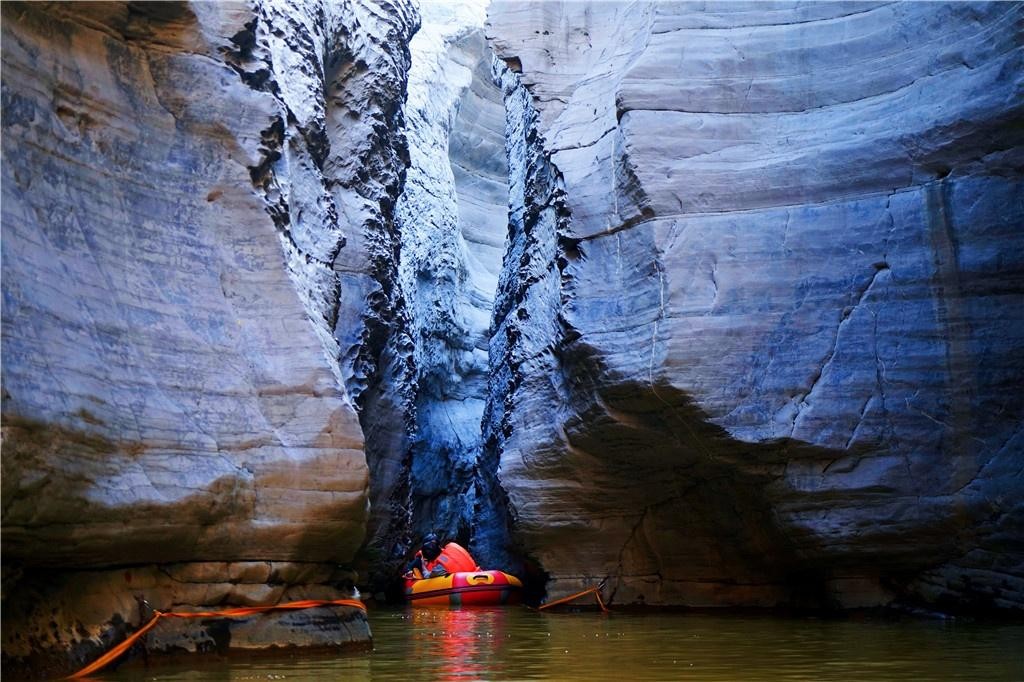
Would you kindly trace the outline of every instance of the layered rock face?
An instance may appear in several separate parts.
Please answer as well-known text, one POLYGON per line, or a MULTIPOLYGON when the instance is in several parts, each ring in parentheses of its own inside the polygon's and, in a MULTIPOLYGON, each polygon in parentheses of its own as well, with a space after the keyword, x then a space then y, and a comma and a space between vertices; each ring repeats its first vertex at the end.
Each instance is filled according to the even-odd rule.
POLYGON ((978 608, 1024 606, 1022 386, 1024 382, 1024 250, 1022 8, 1020 4, 712 3, 497 3, 489 8, 488 40, 509 66, 503 75, 509 120, 511 238, 491 338, 492 387, 488 426, 523 547, 552 575, 554 593, 609 575, 615 601, 689 605, 876 604, 899 598, 978 608))
MULTIPOLYGON (((394 310, 385 287, 396 278, 390 244, 391 214, 404 170, 401 110, 415 12, 402 2, 280 3, 269 0, 250 5, 206 3, 5 4, 3 8, 3 110, 3 534, 6 596, 22 592, 17 576, 39 576, 38 569, 202 562, 202 583, 254 585, 234 590, 254 601, 270 595, 265 581, 232 578, 238 561, 330 562, 318 579, 294 570, 274 571, 282 585, 339 581, 332 565, 350 562, 365 537, 369 495, 363 431, 353 402, 374 379, 388 334, 372 334, 382 325, 380 309, 394 310)), ((111 608, 75 613, 74 599, 65 602, 66 630, 34 634, 35 642, 4 640, 5 657, 92 641, 111 627, 111 614, 130 621, 120 602, 134 588, 116 571, 107 587, 111 608)), ((5 620, 20 607, 7 598, 5 620)))
POLYGON ((485 494, 481 464, 481 422, 487 389, 489 326, 507 230, 508 171, 504 148, 505 118, 502 96, 492 74, 493 56, 483 38, 484 12, 480 3, 437 3, 423 5, 423 27, 413 40, 407 111, 411 163, 398 210, 401 227, 400 281, 408 301, 416 374, 416 433, 409 469, 414 536, 431 529, 467 543, 494 518, 504 516, 493 508, 491 494, 485 494))

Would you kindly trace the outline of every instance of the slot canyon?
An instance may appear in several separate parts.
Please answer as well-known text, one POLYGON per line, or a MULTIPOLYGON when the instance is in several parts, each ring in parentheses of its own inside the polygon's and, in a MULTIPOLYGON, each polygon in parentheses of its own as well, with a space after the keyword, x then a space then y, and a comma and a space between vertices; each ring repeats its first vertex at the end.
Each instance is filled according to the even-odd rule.
MULTIPOLYGON (((1024 594, 1024 4, 1012 2, 773 2, 250 0, 243 2, 2 3, 2 514, 4 674, 35 676, 71 673, 126 637, 152 612, 353 597, 391 599, 401 570, 429 531, 464 544, 479 562, 523 577, 529 599, 558 598, 600 583, 611 607, 849 609, 1021 616, 1024 594)), ((372 633, 359 609, 287 613, 234 622, 173 622, 147 636, 150 653, 366 644, 372 633)))

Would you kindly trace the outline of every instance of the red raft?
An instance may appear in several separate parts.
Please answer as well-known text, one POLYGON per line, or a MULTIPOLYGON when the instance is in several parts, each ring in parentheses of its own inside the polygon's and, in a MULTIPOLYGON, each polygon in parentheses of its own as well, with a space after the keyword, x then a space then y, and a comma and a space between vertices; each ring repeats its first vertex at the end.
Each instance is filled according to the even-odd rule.
POLYGON ((406 599, 416 606, 442 606, 495 605, 516 604, 520 601, 522 584, 518 578, 498 570, 479 570, 458 572, 438 577, 423 579, 405 578, 405 591, 406 599))

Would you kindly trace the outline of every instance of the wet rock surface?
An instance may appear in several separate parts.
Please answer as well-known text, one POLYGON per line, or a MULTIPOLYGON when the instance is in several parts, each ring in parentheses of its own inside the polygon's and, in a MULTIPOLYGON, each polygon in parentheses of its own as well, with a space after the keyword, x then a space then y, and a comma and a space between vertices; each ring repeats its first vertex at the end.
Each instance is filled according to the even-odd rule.
POLYGON ((909 599, 970 608, 1020 608, 1024 603, 1021 403, 1024 290, 1021 5, 1012 4, 751 4, 498 2, 489 8, 488 38, 514 81, 505 88, 512 176, 511 235, 495 317, 489 414, 519 540, 553 577, 553 594, 608 576, 615 602, 709 605, 835 604, 857 606, 909 599))

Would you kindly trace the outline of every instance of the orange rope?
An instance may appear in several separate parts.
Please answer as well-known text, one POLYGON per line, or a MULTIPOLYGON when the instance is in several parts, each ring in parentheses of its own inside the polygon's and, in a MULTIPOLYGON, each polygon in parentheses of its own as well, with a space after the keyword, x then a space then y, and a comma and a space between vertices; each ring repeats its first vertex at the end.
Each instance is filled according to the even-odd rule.
POLYGON ((607 613, 609 610, 604 603, 600 595, 600 587, 592 587, 585 590, 561 599, 540 606, 537 610, 539 611, 575 600, 580 597, 593 593, 602 611, 607 613))
POLYGON ((68 679, 83 677, 99 670, 122 655, 126 651, 141 637, 155 626, 163 614, 157 612, 154 618, 119 645, 89 665, 68 677, 68 679))
POLYGON ((186 618, 237 617, 278 610, 296 610, 322 606, 349 606, 366 612, 366 606, 360 601, 352 599, 340 599, 338 600, 306 600, 268 606, 241 607, 219 611, 183 612, 168 612, 154 611, 154 617, 147 623, 121 643, 102 656, 91 664, 69 676, 67 679, 74 679, 83 677, 101 669, 124 654, 131 646, 155 626, 162 617, 186 618))

